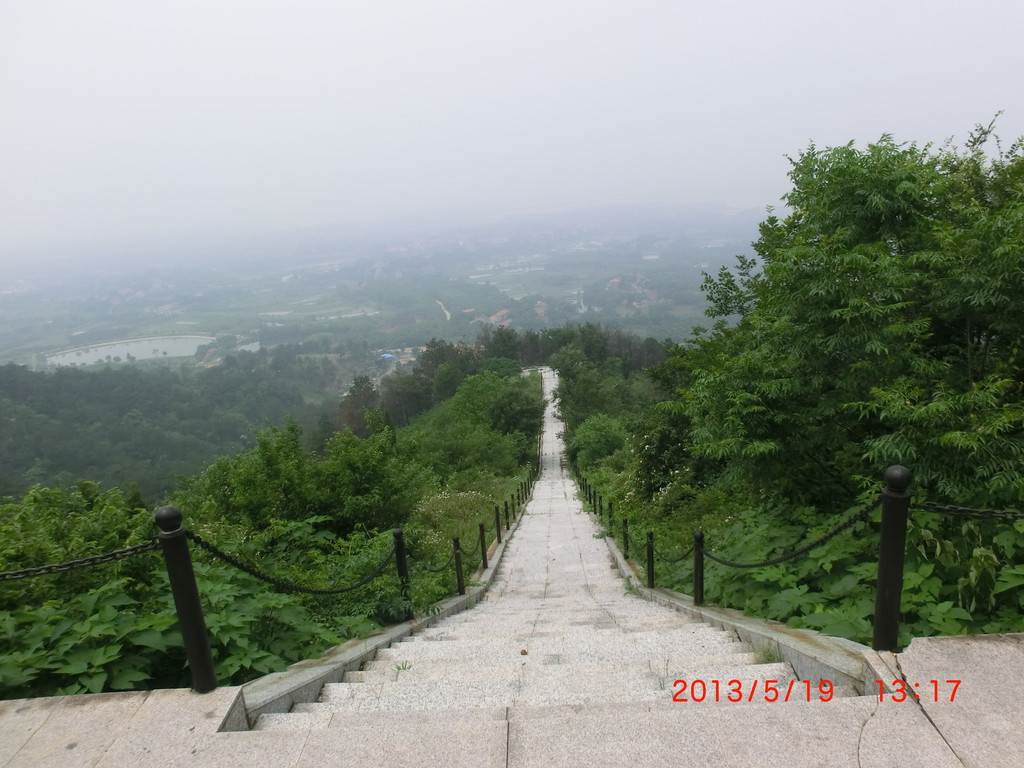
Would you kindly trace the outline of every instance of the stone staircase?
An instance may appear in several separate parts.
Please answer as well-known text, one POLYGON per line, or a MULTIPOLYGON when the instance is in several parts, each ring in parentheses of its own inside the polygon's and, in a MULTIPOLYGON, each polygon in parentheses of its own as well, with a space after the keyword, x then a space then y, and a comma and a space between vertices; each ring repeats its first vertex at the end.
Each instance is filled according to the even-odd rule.
MULTIPOLYGON (((729 631, 717 629, 629 593, 604 540, 583 507, 562 464, 561 426, 550 405, 546 418, 541 477, 485 599, 473 609, 445 619, 378 652, 361 670, 347 672, 342 682, 325 685, 317 702, 296 704, 290 713, 261 714, 254 729, 262 732, 305 732, 307 746, 325 738, 340 751, 371 741, 387 756, 380 764, 418 764, 409 754, 424 750, 432 756, 421 764, 547 765, 548 750, 553 764, 620 765, 635 759, 646 765, 708 764, 749 765, 728 743, 758 745, 784 738, 799 746, 791 765, 839 765, 825 735, 836 721, 866 721, 878 701, 836 688, 829 703, 819 701, 818 681, 799 681, 791 665, 767 660, 729 631), (706 755, 683 759, 682 745, 705 742, 706 755), (779 691, 778 702, 765 702, 766 680, 779 691), (696 679, 704 682, 695 692, 689 684, 696 679), (727 739, 721 728, 734 730, 727 739)), ((544 381, 550 394, 553 374, 544 381)))
MULTIPOLYGON (((1016 768, 1024 764, 1019 700, 1024 681, 1024 635, 924 638, 899 655, 882 654, 715 608, 695 608, 678 596, 638 588, 650 601, 634 595, 618 573, 630 571, 598 536, 561 464, 560 426, 550 407, 546 416, 542 472, 524 516, 506 544, 486 597, 469 611, 453 613, 481 596, 450 600, 435 621, 388 629, 363 652, 357 644, 241 687, 224 687, 207 694, 176 690, 0 701, 0 768, 53 765, 104 768, 187 765, 191 768, 365 766, 470 766, 474 768, 667 766, 911 768, 1016 768), (914 681, 963 677, 956 701, 878 701, 873 678, 914 681), (795 664, 773 662, 736 638, 735 631, 755 643, 772 642, 795 664), (820 700, 817 675, 845 678, 829 701, 820 700), (340 655, 368 659, 334 685, 340 655), (729 701, 734 681, 743 693, 743 701, 729 701), (874 695, 855 696, 854 686, 874 695)), ((555 375, 546 370, 545 387, 550 397, 555 375)))

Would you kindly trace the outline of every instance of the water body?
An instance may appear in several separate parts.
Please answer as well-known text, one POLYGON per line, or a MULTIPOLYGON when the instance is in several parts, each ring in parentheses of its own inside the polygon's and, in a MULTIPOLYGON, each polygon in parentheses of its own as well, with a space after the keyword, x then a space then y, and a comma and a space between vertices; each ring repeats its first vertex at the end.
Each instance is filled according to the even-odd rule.
POLYGON ((175 335, 123 340, 86 346, 51 354, 46 357, 47 363, 54 366, 85 365, 106 362, 124 362, 131 358, 142 360, 193 356, 199 347, 215 341, 215 337, 199 335, 175 335))

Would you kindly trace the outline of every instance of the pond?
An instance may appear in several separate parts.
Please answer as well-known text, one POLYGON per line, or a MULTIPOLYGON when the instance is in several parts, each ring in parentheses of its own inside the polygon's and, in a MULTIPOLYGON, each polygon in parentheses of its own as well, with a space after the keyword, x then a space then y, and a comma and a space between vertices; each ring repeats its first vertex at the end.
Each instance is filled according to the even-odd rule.
POLYGON ((130 358, 142 360, 193 356, 199 347, 215 341, 215 337, 200 335, 175 335, 123 340, 86 346, 54 353, 46 356, 47 363, 55 366, 76 365, 87 365, 105 362, 124 362, 130 358))

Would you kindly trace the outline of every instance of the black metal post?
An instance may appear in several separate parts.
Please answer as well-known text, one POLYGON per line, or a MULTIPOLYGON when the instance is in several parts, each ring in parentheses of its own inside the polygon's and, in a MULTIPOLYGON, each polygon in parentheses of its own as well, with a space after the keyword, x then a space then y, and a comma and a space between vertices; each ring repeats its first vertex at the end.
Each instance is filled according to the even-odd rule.
POLYGON ((628 520, 625 516, 622 521, 623 556, 627 561, 629 558, 629 543, 628 520))
POLYGON ((599 493, 598 498, 598 518, 603 517, 604 513, 604 506, 603 495, 599 493))
POLYGON ((403 531, 399 528, 394 528, 393 533, 395 547, 396 567, 399 580, 402 598, 408 606, 406 618, 410 620, 413 616, 411 602, 411 598, 410 581, 407 560, 406 550, 403 531))
POLYGON ((694 539, 693 557, 694 573, 694 592, 693 596, 694 604, 698 606, 703 605, 704 601, 704 562, 703 551, 704 535, 702 531, 698 530, 693 533, 694 539))
POLYGON ((482 569, 484 570, 488 569, 486 534, 484 523, 479 523, 479 533, 482 563, 482 569))
POLYGON ((193 681, 193 689, 199 693, 206 693, 216 689, 218 684, 208 636, 191 559, 186 530, 181 526, 183 513, 175 506, 165 506, 158 509, 155 514, 156 523, 160 529, 158 536, 168 573, 180 630, 183 636, 186 654, 193 681))
POLYGON ((882 511, 872 647, 876 650, 893 651, 897 646, 898 628, 902 585, 907 518, 910 500, 907 490, 912 478, 910 470, 900 465, 893 465, 886 470, 881 502, 882 511))
POLYGON ((646 538, 647 549, 646 553, 647 559, 647 587, 653 589, 655 585, 654 568, 654 536, 653 531, 648 530, 646 538))
POLYGON ((505 514, 505 518, 506 530, 510 530, 510 520, 508 508, 506 506, 505 514))
MULTIPOLYGON (((501 522, 500 515, 499 507, 495 505, 494 515, 495 513, 495 525, 497 540, 498 544, 502 542, 501 522)), ((505 504, 507 509, 508 502, 506 500, 505 504)))
POLYGON ((609 527, 613 524, 613 502, 609 500, 608 507, 608 521, 609 527))
POLYGON ((454 560, 456 568, 456 572, 458 591, 459 595, 465 595, 465 584, 463 571, 462 556, 459 537, 453 537, 453 542, 454 560))

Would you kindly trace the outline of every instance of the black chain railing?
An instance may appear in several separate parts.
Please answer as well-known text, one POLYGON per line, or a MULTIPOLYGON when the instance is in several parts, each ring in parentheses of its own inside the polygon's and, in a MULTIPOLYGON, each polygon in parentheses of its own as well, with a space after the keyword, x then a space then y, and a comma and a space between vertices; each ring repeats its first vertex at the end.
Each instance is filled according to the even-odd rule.
POLYGON ((849 529, 854 525, 867 519, 871 512, 880 505, 881 497, 867 504, 845 521, 817 539, 803 546, 774 558, 754 563, 739 563, 726 560, 705 549, 702 553, 710 559, 724 566, 735 568, 748 569, 773 566, 793 560, 824 544, 839 534, 849 529))
POLYGON ((655 557, 660 561, 672 565, 680 563, 689 558, 692 553, 694 548, 690 547, 686 552, 677 558, 673 558, 669 557, 655 548, 654 551, 655 557))
MULTIPOLYGON (((407 619, 413 618, 406 544, 402 529, 393 529, 394 545, 372 571, 355 583, 337 588, 324 588, 298 584, 271 575, 208 542, 198 534, 182 526, 182 514, 177 507, 165 506, 157 510, 155 517, 160 532, 153 540, 119 550, 60 563, 0 572, 0 582, 39 577, 121 560, 160 549, 163 553, 195 692, 209 692, 217 687, 217 680, 188 544, 190 540, 213 557, 282 591, 324 596, 345 594, 365 586, 382 575, 390 562, 395 561, 403 601, 408 606, 407 619)), ((442 573, 455 562, 459 594, 465 594, 461 557, 464 553, 456 536, 450 558, 439 568, 423 568, 429 573, 442 573)), ((513 501, 512 511, 526 504, 538 474, 531 467, 528 480, 521 483, 513 501)), ((499 507, 495 506, 492 528, 499 543, 502 539, 499 507)), ((480 540, 468 554, 471 558, 487 545, 484 526, 480 523, 480 540)), ((510 528, 509 504, 505 501, 506 526, 510 528)), ((486 569, 486 551, 482 551, 481 558, 486 569)))
POLYGON ((460 548, 461 553, 467 557, 472 558, 476 556, 480 550, 481 546, 480 538, 477 538, 474 546, 471 550, 467 551, 463 548, 460 548))
POLYGON ((60 563, 8 571, 0 572, 0 581, 16 580, 43 576, 98 565, 128 558, 159 549, 160 543, 154 539, 148 542, 98 555, 86 557, 60 563))
MULTIPOLYGON (((693 599, 696 606, 704 603, 704 556, 723 566, 741 569, 770 567, 794 560, 820 547, 836 536, 867 520, 875 509, 881 505, 878 570, 872 647, 878 650, 896 650, 908 512, 912 509, 956 517, 1011 522, 1024 520, 1024 511, 980 509, 922 501, 911 503, 908 489, 911 479, 911 472, 898 464, 887 468, 884 488, 879 497, 866 505, 823 535, 795 549, 775 557, 751 563, 734 562, 705 549, 703 531, 694 531, 694 546, 680 558, 667 557, 655 549, 653 532, 647 531, 647 585, 653 589, 655 559, 675 565, 692 554, 693 560, 693 599)), ((573 467, 574 475, 580 489, 580 498, 600 519, 604 512, 601 497, 577 467, 573 467)), ((628 544, 627 521, 623 518, 623 552, 628 560, 628 544)), ((609 501, 607 527, 611 529, 612 505, 609 501)))
POLYGON ((441 566, 437 568, 432 568, 423 566, 423 570, 429 573, 437 574, 446 571, 452 564, 455 558, 454 550, 449 556, 448 560, 441 566))
POLYGON ((223 551, 194 532, 186 529, 186 536, 202 549, 222 561, 241 571, 265 582, 284 592, 288 592, 315 595, 339 595, 354 591, 368 584, 382 574, 395 555, 394 545, 384 558, 373 571, 353 584, 337 588, 320 588, 301 585, 270 575, 243 561, 223 551))
POLYGON ((929 502, 911 502, 911 509, 942 514, 949 516, 1012 522, 1024 519, 1024 511, 1016 510, 1000 510, 976 509, 959 506, 929 502))

